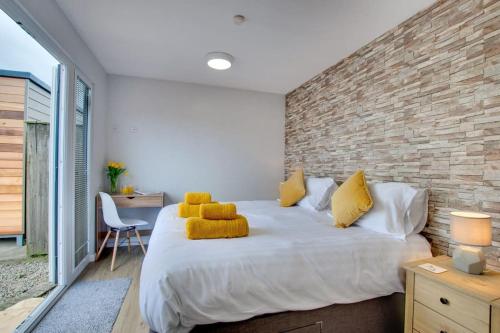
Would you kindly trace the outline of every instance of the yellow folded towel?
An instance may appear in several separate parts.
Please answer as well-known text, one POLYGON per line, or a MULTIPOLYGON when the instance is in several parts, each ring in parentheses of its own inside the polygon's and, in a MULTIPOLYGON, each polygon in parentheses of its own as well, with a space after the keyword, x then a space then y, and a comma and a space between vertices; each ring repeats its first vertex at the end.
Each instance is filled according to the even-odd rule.
POLYGON ((247 220, 244 216, 238 214, 236 219, 226 220, 211 220, 194 217, 188 218, 186 222, 186 235, 188 239, 202 239, 225 238, 241 237, 248 236, 249 232, 249 228, 247 220))
POLYGON ((207 203, 211 203, 211 194, 207 192, 186 192, 184 198, 184 202, 190 204, 195 204, 197 205, 207 203))
MULTIPOLYGON (((178 216, 183 218, 196 217, 200 217, 200 204, 188 204, 184 202, 182 202, 178 204, 178 216)), ((217 204, 217 202, 212 202, 209 204, 217 204)))
POLYGON ((178 204, 178 216, 184 218, 195 217, 199 217, 200 209, 200 205, 193 205, 182 202, 178 204))
POLYGON ((232 203, 222 204, 218 203, 214 204, 213 203, 209 204, 201 204, 200 206, 199 217, 204 219, 217 220, 227 220, 236 219, 237 216, 236 205, 232 203))

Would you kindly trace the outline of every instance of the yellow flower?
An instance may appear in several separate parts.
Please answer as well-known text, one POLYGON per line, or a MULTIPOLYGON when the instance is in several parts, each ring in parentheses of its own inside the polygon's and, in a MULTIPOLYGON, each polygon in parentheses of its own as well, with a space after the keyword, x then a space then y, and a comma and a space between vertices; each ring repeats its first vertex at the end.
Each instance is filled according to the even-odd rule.
POLYGON ((125 164, 122 162, 118 162, 111 160, 109 160, 107 166, 110 168, 120 169, 124 169, 125 168, 125 164))
POLYGON ((124 174, 126 176, 130 175, 129 174, 128 171, 125 171, 124 174))

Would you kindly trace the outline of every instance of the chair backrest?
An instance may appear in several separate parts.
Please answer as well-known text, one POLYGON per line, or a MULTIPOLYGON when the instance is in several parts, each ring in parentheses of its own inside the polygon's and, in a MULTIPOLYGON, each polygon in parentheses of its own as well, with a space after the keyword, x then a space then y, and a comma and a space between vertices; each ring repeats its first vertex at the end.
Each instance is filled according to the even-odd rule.
POLYGON ((119 217, 115 204, 113 200, 110 195, 104 192, 99 192, 100 198, 101 196, 103 214, 104 220, 107 225, 114 228, 120 228, 124 227, 124 225, 119 217))

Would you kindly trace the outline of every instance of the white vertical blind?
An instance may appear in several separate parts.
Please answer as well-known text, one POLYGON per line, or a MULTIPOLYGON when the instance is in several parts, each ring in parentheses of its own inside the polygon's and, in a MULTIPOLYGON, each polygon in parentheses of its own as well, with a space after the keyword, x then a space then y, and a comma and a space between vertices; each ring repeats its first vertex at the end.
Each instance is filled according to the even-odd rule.
POLYGON ((88 217, 88 208, 89 206, 88 197, 88 121, 90 88, 78 77, 76 81, 75 136, 75 229, 75 268, 89 252, 88 217))

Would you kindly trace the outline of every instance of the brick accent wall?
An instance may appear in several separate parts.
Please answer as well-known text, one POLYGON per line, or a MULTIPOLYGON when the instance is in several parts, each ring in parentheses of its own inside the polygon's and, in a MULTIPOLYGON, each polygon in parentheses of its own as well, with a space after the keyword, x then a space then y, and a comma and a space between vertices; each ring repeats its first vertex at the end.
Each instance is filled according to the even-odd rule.
POLYGON ((449 238, 449 212, 455 209, 486 212, 494 218, 493 246, 500 247, 500 0, 447 0, 440 1, 394 28, 288 94, 286 98, 285 173, 297 166, 303 166, 307 175, 331 176, 344 180, 358 168, 364 169, 369 180, 407 182, 417 187, 430 189, 430 212, 425 234, 432 242, 434 253, 450 253, 453 248, 449 238))

